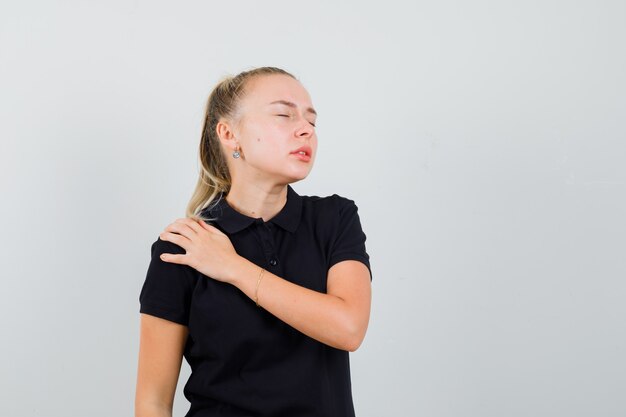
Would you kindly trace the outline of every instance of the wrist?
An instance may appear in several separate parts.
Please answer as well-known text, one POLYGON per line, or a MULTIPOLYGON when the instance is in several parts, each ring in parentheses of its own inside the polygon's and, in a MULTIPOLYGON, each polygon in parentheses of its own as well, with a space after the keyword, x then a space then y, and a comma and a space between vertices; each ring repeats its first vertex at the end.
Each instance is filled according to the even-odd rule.
POLYGON ((243 285, 245 279, 249 274, 251 269, 257 266, 247 259, 237 254, 237 257, 231 268, 229 268, 227 279, 227 282, 239 288, 243 285))
POLYGON ((232 268, 231 276, 228 281, 256 303, 258 300, 257 298, 260 290, 259 289, 259 284, 262 288, 262 283, 260 279, 266 278, 269 273, 268 271, 262 271, 265 269, 259 266, 245 258, 241 258, 241 261, 236 264, 236 267, 232 268))

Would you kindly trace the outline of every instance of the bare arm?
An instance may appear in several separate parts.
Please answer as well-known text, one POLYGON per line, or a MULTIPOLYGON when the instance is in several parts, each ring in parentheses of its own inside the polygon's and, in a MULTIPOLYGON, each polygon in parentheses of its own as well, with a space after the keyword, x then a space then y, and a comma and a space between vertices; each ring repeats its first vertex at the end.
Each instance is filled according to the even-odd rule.
POLYGON ((184 348, 188 332, 188 327, 164 319, 141 313, 140 343, 135 403, 135 417, 171 417, 174 397, 181 366, 184 348))
MULTIPOLYGON (((267 271, 264 274, 258 289, 258 299, 259 305, 283 321, 305 334, 321 342, 342 350, 355 351, 363 341, 369 322, 371 299, 371 282, 368 268, 361 262, 354 260, 345 260, 337 263, 330 268, 327 279, 327 293, 322 293, 300 286, 267 271)), ((228 280, 254 301, 260 268, 243 257, 228 280)))
MULTIPOLYGON (((295 284, 268 271, 265 272, 258 291, 259 303, 263 308, 284 322, 308 336, 328 345, 344 350, 355 351, 363 341, 369 321, 371 298, 371 282, 368 268, 365 263, 350 258, 335 263, 327 272, 327 291, 323 293, 295 284)), ((234 285, 254 301, 260 269, 256 264, 237 254, 228 236, 212 225, 186 218, 180 219, 168 226, 160 236, 162 240, 170 241, 185 249, 185 254, 162 254, 160 258, 164 261, 188 265, 208 277, 234 285)), ((351 233, 361 233, 361 243, 353 250, 361 252, 365 248, 362 244, 363 235, 355 220, 352 220, 351 233)), ((352 208, 353 219, 356 211, 352 208)))

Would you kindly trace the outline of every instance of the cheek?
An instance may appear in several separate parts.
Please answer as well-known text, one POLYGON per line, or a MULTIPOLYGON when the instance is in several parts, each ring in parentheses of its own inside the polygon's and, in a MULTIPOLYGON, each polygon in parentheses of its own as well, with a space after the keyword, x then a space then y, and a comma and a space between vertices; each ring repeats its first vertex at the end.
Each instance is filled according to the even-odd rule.
POLYGON ((251 146, 252 157, 257 160, 258 163, 263 164, 274 164, 275 161, 289 154, 290 149, 287 143, 278 137, 267 133, 263 136, 259 135, 252 137, 251 146))
POLYGON ((274 124, 258 124, 248 132, 248 137, 250 137, 255 146, 271 145, 275 143, 284 136, 285 132, 282 131, 279 127, 274 124))

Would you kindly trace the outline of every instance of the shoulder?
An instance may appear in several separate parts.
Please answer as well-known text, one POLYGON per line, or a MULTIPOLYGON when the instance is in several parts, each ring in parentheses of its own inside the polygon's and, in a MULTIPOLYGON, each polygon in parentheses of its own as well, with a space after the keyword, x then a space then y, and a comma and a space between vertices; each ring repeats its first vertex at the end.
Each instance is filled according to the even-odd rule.
POLYGON ((199 272, 189 265, 165 261, 160 258, 160 254, 167 254, 182 255, 186 254, 185 249, 178 245, 169 241, 163 240, 159 237, 151 244, 151 260, 149 270, 160 273, 184 275, 194 279, 199 276, 199 272))
POLYGON ((331 239, 347 227, 346 225, 352 223, 358 215, 358 209, 354 199, 336 193, 328 196, 303 196, 303 221, 311 223, 318 232, 320 237, 327 239, 331 239))
POLYGON ((185 254, 185 250, 181 247, 169 241, 163 240, 159 237, 157 237, 156 241, 153 242, 151 246, 151 253, 152 257, 161 255, 163 253, 181 254, 185 254))
POLYGON ((186 250, 178 245, 168 241, 163 240, 159 237, 151 244, 151 258, 148 270, 147 281, 174 281, 173 285, 185 284, 184 282, 170 279, 173 276, 184 277, 187 283, 195 282, 200 275, 200 273, 189 265, 165 261, 160 258, 161 254, 186 254, 186 250))
POLYGON ((325 215, 338 214, 343 211, 352 207, 356 207, 355 201, 345 196, 336 193, 328 196, 306 195, 302 196, 303 205, 308 210, 320 215, 325 215))

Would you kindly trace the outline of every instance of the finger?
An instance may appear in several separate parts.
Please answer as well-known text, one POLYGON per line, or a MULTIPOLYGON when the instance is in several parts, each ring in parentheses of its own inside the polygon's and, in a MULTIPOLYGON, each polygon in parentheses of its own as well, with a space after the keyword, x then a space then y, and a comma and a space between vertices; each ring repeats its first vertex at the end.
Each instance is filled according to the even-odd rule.
POLYGON ((209 231, 222 235, 224 235, 224 233, 216 227, 203 221, 204 220, 200 220, 199 222, 202 226, 204 228, 209 231))
POLYGON ((186 255, 180 254, 174 254, 164 253, 160 255, 160 259, 166 262, 174 263, 179 264, 187 264, 186 257, 186 255))
POLYGON ((176 220, 176 223, 185 224, 197 233, 201 232, 203 230, 202 229, 194 219, 190 218, 181 218, 176 220))
POLYGON ((178 222, 174 222, 167 226, 164 230, 166 232, 177 233, 184 236, 190 240, 194 238, 197 233, 191 228, 185 224, 178 222))
POLYGON ((191 236, 193 236, 194 232, 189 228, 182 224, 178 223, 169 223, 165 229, 163 229, 163 233, 167 232, 172 233, 174 233, 185 236, 187 239, 191 239, 191 236))
POLYGON ((174 243, 183 248, 187 251, 188 245, 191 241, 187 238, 185 236, 174 233, 167 232, 163 232, 158 236, 163 240, 169 241, 173 243, 174 243))
POLYGON ((174 222, 170 224, 164 229, 171 232, 179 233, 186 236, 191 239, 193 235, 198 233, 198 228, 191 227, 193 226, 187 222, 181 221, 181 219, 176 219, 174 222))
POLYGON ((213 226, 205 222, 204 220, 200 219, 197 221, 200 226, 207 230, 213 230, 214 228, 213 226))

